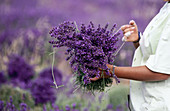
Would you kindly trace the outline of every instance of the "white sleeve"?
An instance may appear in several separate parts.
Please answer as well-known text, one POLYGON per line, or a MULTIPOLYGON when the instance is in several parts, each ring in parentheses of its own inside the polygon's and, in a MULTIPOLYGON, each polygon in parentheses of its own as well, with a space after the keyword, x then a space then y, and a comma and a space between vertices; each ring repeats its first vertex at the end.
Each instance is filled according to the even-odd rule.
POLYGON ((166 25, 162 33, 157 47, 156 52, 154 55, 150 55, 150 56, 146 64, 147 67, 151 70, 155 72, 163 73, 166 74, 170 74, 170 20, 169 20, 166 25))

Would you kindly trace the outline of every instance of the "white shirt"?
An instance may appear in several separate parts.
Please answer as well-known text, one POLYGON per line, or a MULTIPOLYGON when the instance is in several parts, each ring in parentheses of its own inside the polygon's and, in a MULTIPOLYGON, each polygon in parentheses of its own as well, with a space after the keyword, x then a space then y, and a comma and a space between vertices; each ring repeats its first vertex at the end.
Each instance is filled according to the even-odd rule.
MULTIPOLYGON (((166 74, 170 74, 170 3, 165 3, 165 4, 161 9, 159 13, 155 16, 146 28, 140 41, 140 46, 136 49, 133 60, 133 64, 132 65, 133 67, 137 66, 141 66, 145 65, 152 71, 166 74)), ((130 83, 130 93, 132 108, 135 111, 170 111, 170 77, 168 80, 158 81, 153 82, 137 81, 131 80, 130 83)))

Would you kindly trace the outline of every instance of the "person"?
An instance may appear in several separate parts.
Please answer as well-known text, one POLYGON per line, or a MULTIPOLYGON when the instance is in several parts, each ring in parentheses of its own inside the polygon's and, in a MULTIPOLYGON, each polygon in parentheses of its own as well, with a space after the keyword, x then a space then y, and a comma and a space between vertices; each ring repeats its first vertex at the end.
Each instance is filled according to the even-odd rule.
MULTIPOLYGON (((170 0, 165 0, 163 1, 167 1, 156 16, 151 21, 146 28, 143 34, 144 35, 138 33, 138 28, 135 22, 136 21, 131 20, 130 23, 122 26, 121 29, 123 31, 125 40, 128 42, 133 42, 136 48, 133 60, 132 67, 120 67, 108 64, 107 65, 110 70, 111 75, 115 74, 118 78, 121 78, 130 79, 130 107, 131 111, 170 111, 170 56, 170 0)), ((90 78, 91 81, 95 81, 101 78, 102 77, 93 77, 95 78, 90 78)), ((111 76, 104 74, 106 78, 111 76)))

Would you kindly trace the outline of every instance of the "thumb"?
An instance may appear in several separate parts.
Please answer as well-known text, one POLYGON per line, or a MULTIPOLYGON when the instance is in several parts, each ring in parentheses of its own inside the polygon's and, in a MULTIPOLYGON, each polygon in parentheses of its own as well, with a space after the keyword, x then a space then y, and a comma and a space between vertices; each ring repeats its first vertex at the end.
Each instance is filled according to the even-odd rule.
POLYGON ((100 78, 98 77, 93 77, 95 78, 90 78, 91 81, 96 81, 100 78))

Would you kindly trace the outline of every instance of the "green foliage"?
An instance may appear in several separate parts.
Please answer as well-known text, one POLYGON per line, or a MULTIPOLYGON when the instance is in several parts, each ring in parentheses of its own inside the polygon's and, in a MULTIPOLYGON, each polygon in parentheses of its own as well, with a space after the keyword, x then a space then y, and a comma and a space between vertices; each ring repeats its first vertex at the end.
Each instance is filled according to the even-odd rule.
POLYGON ((101 102, 99 99, 99 95, 100 97, 101 93, 95 93, 95 96, 91 94, 87 93, 82 93, 78 90, 77 92, 70 94, 69 95, 69 96, 63 93, 62 95, 62 93, 58 94, 58 99, 57 97, 56 106, 57 104, 60 108, 61 109, 65 109, 65 106, 68 105, 72 108, 72 104, 75 103, 76 103, 76 109, 80 109, 78 110, 83 111, 84 108, 88 108, 89 110, 90 111, 96 111, 97 107, 101 106, 100 107, 101 110, 105 109, 108 103, 107 95, 105 95, 103 96, 101 102))
POLYGON ((9 101, 10 97, 11 96, 13 100, 13 104, 18 108, 19 108, 19 104, 23 102, 27 104, 29 107, 33 108, 34 106, 34 101, 30 93, 25 90, 23 90, 18 87, 15 88, 10 85, 2 85, 0 88, 0 100, 5 101, 9 101))
MULTIPOLYGON (((87 93, 82 93, 82 91, 80 89, 73 93, 70 89, 71 86, 63 88, 62 90, 58 92, 57 97, 57 99, 55 103, 60 109, 64 109, 65 111, 65 106, 68 105, 72 108, 72 104, 75 103, 76 105, 76 109, 78 109, 81 111, 85 108, 88 108, 89 110, 90 111, 97 111, 95 110, 104 111, 109 103, 114 105, 114 110, 118 105, 122 105, 123 106, 125 110, 123 111, 127 111, 126 102, 127 102, 128 86, 123 85, 119 84, 112 87, 106 89, 106 90, 111 89, 107 92, 102 92, 104 93, 96 92, 95 91, 95 96, 86 92, 87 93)), ((19 104, 22 102, 26 103, 31 109, 30 111, 41 111, 43 110, 43 106, 42 104, 35 106, 34 102, 29 92, 26 91, 19 88, 13 88, 12 86, 8 85, 2 85, 0 88, 0 99, 4 101, 9 101, 10 96, 12 96, 13 100, 13 104, 18 108, 19 108, 19 104), (25 94, 25 98, 23 101, 23 94, 25 94)), ((51 102, 46 104, 46 109, 49 110, 53 109, 51 102)))
POLYGON ((122 105, 125 109, 126 111, 127 109, 126 103, 128 102, 127 94, 128 96, 129 92, 129 87, 128 86, 119 84, 119 85, 112 87, 110 91, 108 92, 109 104, 113 104, 115 109, 117 107, 115 106, 122 105))
POLYGON ((84 84, 83 77, 84 79, 85 74, 80 70, 79 69, 80 73, 75 74, 76 76, 76 85, 77 85, 83 89, 85 90, 83 91, 89 91, 94 94, 96 92, 94 91, 103 92, 104 91, 106 87, 110 87, 113 81, 111 78, 106 78, 100 79, 96 81, 90 81, 92 82, 88 84, 84 84))

